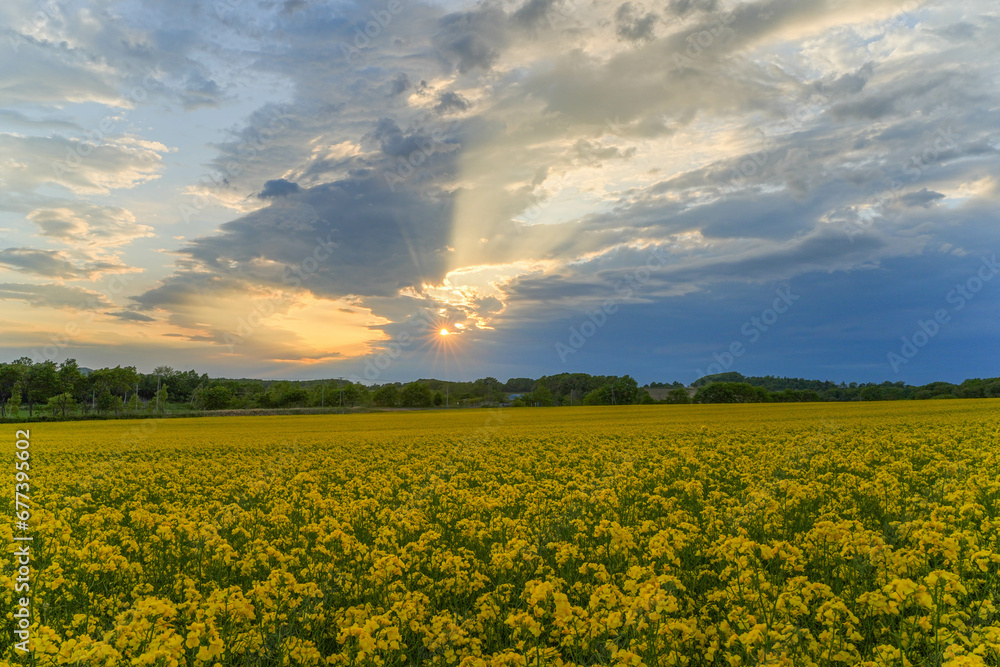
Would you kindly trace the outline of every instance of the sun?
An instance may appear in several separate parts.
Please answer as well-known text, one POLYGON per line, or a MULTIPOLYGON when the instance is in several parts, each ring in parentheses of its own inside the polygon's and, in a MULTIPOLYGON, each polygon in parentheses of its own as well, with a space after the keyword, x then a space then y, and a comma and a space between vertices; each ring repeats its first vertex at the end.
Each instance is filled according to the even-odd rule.
POLYGON ((439 331, 439 336, 446 336, 450 335, 450 333, 447 329, 443 328, 439 331))

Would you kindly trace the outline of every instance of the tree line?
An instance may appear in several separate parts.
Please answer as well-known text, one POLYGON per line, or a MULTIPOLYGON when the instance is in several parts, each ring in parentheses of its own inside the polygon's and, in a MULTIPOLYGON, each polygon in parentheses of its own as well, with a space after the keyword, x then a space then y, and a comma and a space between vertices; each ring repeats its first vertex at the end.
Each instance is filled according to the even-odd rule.
POLYGON ((901 381, 876 383, 837 383, 825 381, 769 376, 744 376, 736 371, 702 377, 691 385, 698 390, 692 397, 693 401, 705 403, 841 401, 925 400, 932 399, 981 398, 1000 397, 1000 378, 979 378, 967 379, 959 384, 939 381, 917 386, 907 384, 901 381))
POLYGON ((26 417, 73 418, 131 416, 197 411, 306 408, 352 409, 369 407, 384 408, 478 407, 489 406, 534 407, 585 405, 841 401, 855 401, 1000 397, 1000 378, 966 380, 958 385, 941 381, 915 387, 901 382, 851 384, 793 378, 743 376, 734 372, 702 377, 687 387, 679 382, 653 382, 641 387, 631 375, 614 376, 566 373, 535 378, 510 378, 504 383, 491 376, 464 383, 425 378, 406 383, 385 383, 370 386, 341 379, 291 381, 277 380, 212 378, 194 370, 182 371, 159 365, 150 373, 140 373, 134 366, 93 369, 80 367, 76 360, 35 362, 24 356, 10 363, 0 363, 0 418, 15 419, 27 413, 26 417))

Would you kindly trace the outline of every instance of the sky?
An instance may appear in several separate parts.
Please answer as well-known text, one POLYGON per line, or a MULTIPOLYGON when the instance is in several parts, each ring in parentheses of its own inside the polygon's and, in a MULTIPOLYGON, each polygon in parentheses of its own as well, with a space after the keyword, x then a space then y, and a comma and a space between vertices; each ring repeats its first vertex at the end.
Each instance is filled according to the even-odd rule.
POLYGON ((0 356, 77 361, 84 366, 133 365, 145 373, 159 364, 229 377, 356 379, 375 383, 420 378, 534 377, 565 372, 631 375, 641 383, 683 381, 722 371, 862 382, 925 382, 1000 376, 1000 233, 1000 80, 1000 9, 993 1, 921 2, 914 0, 499 0, 213 1, 11 0, 0 6, 0 356))

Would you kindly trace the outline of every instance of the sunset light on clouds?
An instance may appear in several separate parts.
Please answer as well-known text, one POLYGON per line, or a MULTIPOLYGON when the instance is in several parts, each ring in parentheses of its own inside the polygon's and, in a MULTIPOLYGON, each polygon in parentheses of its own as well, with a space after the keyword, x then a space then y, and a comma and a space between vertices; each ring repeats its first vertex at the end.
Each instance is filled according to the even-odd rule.
POLYGON ((425 3, 416 0, 168 2, 14 0, 0 10, 0 295, 0 346, 5 357, 76 358, 84 366, 168 364, 236 377, 349 377, 396 343, 400 352, 385 378, 515 376, 571 371, 630 372, 640 380, 691 380, 734 340, 746 341, 740 325, 769 307, 778 288, 799 298, 741 357, 739 370, 840 380, 960 380, 995 368, 1000 282, 983 284, 914 362, 893 370, 885 357, 983 266, 996 261, 1000 160, 997 6, 984 0, 943 3, 890 0, 535 0, 425 3), (565 351, 574 330, 599 318, 586 342, 565 351))

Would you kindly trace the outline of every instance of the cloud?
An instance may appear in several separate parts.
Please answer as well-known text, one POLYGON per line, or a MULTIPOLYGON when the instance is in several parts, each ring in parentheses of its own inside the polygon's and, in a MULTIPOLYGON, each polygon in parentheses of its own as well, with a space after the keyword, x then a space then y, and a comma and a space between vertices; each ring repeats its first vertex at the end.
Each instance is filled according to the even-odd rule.
POLYGON ((669 8, 672 13, 678 16, 684 16, 694 11, 707 12, 715 12, 718 8, 718 0, 671 0, 669 4, 669 8))
POLYGON ((961 21, 933 31, 931 31, 935 34, 955 42, 966 42, 975 38, 980 29, 979 27, 971 23, 965 21, 961 21))
POLYGON ((138 309, 158 314, 173 331, 166 331, 164 335, 199 343, 208 343, 221 353, 282 364, 309 364, 368 353, 385 336, 372 328, 386 322, 350 299, 330 299, 315 296, 294 286, 266 287, 239 274, 229 276, 197 271, 177 272, 159 287, 135 298, 138 309))
MULTIPOLYGON (((91 29, 66 15, 22 39, 56 61, 53 72, 80 71, 93 90, 79 94, 69 76, 52 78, 60 95, 134 107, 129 90, 146 78, 149 106, 176 113, 214 153, 186 176, 187 192, 210 195, 235 211, 224 218, 210 211, 183 231, 174 269, 113 317, 154 317, 170 336, 234 358, 338 360, 405 328, 416 308, 491 328, 498 341, 518 327, 539 326, 600 297, 658 247, 670 257, 629 305, 670 312, 675 303, 702 298, 732 305, 745 286, 824 272, 866 273, 919 259, 931 248, 976 248, 991 242, 981 220, 992 220, 995 191, 979 184, 996 174, 996 46, 975 37, 990 33, 989 5, 969 0, 954 8, 924 6, 906 16, 899 0, 754 0, 726 5, 715 0, 674 0, 664 4, 543 0, 444 7, 410 3, 355 53, 342 49, 384 4, 373 0, 331 6, 321 3, 231 3, 207 11, 193 2, 168 3, 91 29), (304 319, 347 308, 355 347, 333 350, 318 333, 298 334, 304 319), (231 351, 225 338, 270 298, 275 306, 265 325, 231 351), (218 135, 203 134, 196 126, 227 104, 247 116, 218 135), (946 148, 931 150, 941 129, 953 137, 946 148), (220 47, 210 56, 198 51, 209 38, 220 47)), ((71 254, 29 254, 27 241, 10 242, 19 270, 68 279, 85 276, 84 248, 121 243, 147 232, 149 206, 127 205, 121 191, 140 199, 139 187, 167 171, 166 138, 153 147, 114 138, 71 173, 52 176, 50 164, 76 152, 83 135, 50 119, 78 120, 65 111, 24 106, 4 126, 38 136, 4 135, 0 140, 0 175, 6 191, 31 194, 53 185, 87 197, 109 197, 91 209, 7 194, 6 208, 24 212, 44 236, 73 246, 71 254)))
POLYGON ((286 0, 281 11, 284 13, 291 14, 301 9, 308 7, 308 2, 305 0, 286 0))
POLYGON ((199 72, 193 72, 185 82, 181 98, 182 107, 186 110, 191 110, 206 107, 218 107, 228 97, 217 82, 206 78, 199 72))
MULTIPOLYGON (((60 51, 30 37, 12 35, 0 42, 0 59, 6 64, 0 75, 0 89, 4 89, 4 101, 5 105, 28 104, 54 105, 91 102, 118 106, 123 104, 123 99, 107 70, 98 63, 88 61, 85 55, 72 49, 60 51)), ((27 12, 22 16, 32 16, 33 12, 27 12)))
POLYGON ((108 272, 115 273, 127 271, 128 267, 113 261, 100 260, 87 262, 81 265, 74 263, 65 253, 58 251, 18 247, 0 249, 0 267, 49 278, 70 279, 92 279, 108 272))
POLYGON ((439 101, 434 110, 440 114, 444 114, 452 112, 459 112, 468 110, 472 106, 469 101, 456 92, 450 91, 446 91, 439 96, 439 101))
POLYGON ((168 151, 167 147, 157 142, 143 140, 132 136, 108 137, 97 143, 54 135, 46 137, 0 133, 0 152, 4 157, 0 162, 0 179, 12 189, 26 191, 50 184, 61 186, 72 192, 85 195, 106 194, 112 190, 132 187, 156 179, 162 167, 162 155, 168 151))
POLYGON ((147 323, 156 321, 155 318, 139 313, 132 311, 117 311, 119 312, 106 313, 110 316, 124 321, 135 322, 140 322, 147 323))
POLYGON ((533 27, 549 17, 549 13, 560 4, 561 0, 527 0, 513 13, 511 18, 519 24, 529 27, 533 27))
POLYGON ((614 15, 617 35, 620 39, 632 42, 638 42, 651 39, 654 35, 655 26, 659 19, 655 13, 649 12, 643 15, 640 10, 630 2, 624 2, 616 11, 614 15))
POLYGON ((99 310, 113 307, 112 303, 102 294, 79 287, 54 284, 44 284, 0 283, 0 300, 15 300, 24 302, 32 306, 77 310, 99 310))
POLYGON ((43 130, 48 131, 55 130, 75 132, 83 132, 84 128, 71 120, 63 118, 39 118, 11 109, 0 109, 0 121, 7 125, 29 130, 43 130))
MULTIPOLYGON (((449 214, 448 203, 424 198, 408 187, 391 190, 382 174, 364 173, 351 178, 303 190, 292 199, 275 198, 269 206, 222 225, 218 234, 200 237, 177 252, 225 280, 239 276, 255 284, 281 288, 301 285, 315 294, 334 299, 350 295, 396 295, 402 288, 418 288, 425 283, 438 283, 444 276, 449 214)), ((190 273, 167 278, 162 286, 136 298, 144 308, 169 304, 171 290, 190 273)))
POLYGON ((489 69, 499 57, 501 51, 510 40, 507 34, 508 16, 497 8, 485 6, 469 11, 452 13, 441 18, 434 41, 443 58, 453 63, 461 73, 465 73, 475 69, 489 69))
POLYGON ((275 179, 265 182, 264 188, 258 195, 259 198, 264 199, 278 197, 282 197, 294 194, 300 191, 298 184, 282 179, 275 179))
POLYGON ((905 206, 912 207, 920 206, 918 207, 928 208, 933 204, 939 200, 945 198, 945 195, 940 193, 931 191, 924 187, 920 191, 908 193, 901 197, 901 201, 905 206))
POLYGON ((134 215, 129 211, 120 207, 108 206, 69 200, 51 201, 48 207, 33 210, 27 214, 27 218, 38 226, 41 235, 83 247, 95 247, 99 249, 126 244, 137 238, 152 236, 152 228, 146 225, 138 224, 134 215))
POLYGON ((390 89, 390 96, 397 96, 412 88, 412 84, 409 79, 406 73, 400 72, 391 80, 390 89))

